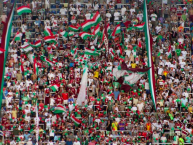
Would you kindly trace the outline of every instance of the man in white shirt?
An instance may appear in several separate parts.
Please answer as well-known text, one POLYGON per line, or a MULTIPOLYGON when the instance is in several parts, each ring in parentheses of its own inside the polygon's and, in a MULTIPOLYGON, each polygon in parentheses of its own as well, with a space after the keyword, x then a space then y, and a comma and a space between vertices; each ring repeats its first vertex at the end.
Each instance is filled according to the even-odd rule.
POLYGON ((108 12, 110 11, 107 11, 106 16, 108 19, 109 22, 110 20, 111 16, 112 17, 111 13, 108 12))
POLYGON ((126 9, 124 5, 121 9, 121 15, 124 16, 126 11, 126 9))
POLYGON ((67 10, 68 9, 64 8, 64 5, 61 10, 60 8, 60 14, 62 15, 66 15, 67 10))
POLYGON ((137 13, 137 19, 138 17, 140 22, 141 21, 143 20, 143 15, 141 11, 139 11, 138 15, 137 13))
POLYGON ((155 28, 156 30, 157 35, 161 30, 162 28, 160 22, 155 28))
POLYGON ((162 75, 163 71, 163 68, 161 64, 158 70, 158 75, 162 75))
POLYGON ((91 18, 91 14, 87 11, 85 15, 86 19, 86 20, 90 20, 91 18))
POLYGON ((75 140, 73 144, 74 145, 80 145, 80 143, 77 139, 76 137, 75 140))
POLYGON ((50 0, 45 0, 45 9, 49 9, 50 7, 50 0))
POLYGON ((118 21, 120 16, 120 11, 119 13, 117 9, 114 14, 114 20, 117 21, 118 21))

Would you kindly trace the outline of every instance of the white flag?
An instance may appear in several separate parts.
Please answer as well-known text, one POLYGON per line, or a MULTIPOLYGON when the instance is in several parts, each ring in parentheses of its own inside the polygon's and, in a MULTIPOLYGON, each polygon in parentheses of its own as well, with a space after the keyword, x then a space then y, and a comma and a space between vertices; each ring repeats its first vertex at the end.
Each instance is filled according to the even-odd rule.
POLYGON ((78 96, 77 101, 78 105, 82 105, 82 102, 85 102, 86 105, 85 99, 86 101, 87 92, 86 94, 87 89, 86 91, 87 87, 87 83, 88 71, 87 62, 84 68, 82 77, 80 90, 78 96))

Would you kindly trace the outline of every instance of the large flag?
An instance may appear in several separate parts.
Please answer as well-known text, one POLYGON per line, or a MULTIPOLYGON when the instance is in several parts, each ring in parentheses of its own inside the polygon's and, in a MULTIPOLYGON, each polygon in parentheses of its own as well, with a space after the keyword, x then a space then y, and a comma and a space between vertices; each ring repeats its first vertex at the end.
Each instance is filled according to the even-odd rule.
POLYGON ((34 62, 33 66, 34 74, 38 75, 39 69, 37 64, 37 60, 35 56, 34 57, 34 62))
POLYGON ((55 63, 47 58, 46 58, 43 60, 49 64, 47 65, 53 66, 55 63))
POLYGON ((50 43, 55 43, 56 45, 57 42, 55 36, 48 36, 44 37, 45 42, 50 43))
POLYGON ((48 27, 44 29, 44 35, 47 36, 53 36, 53 34, 50 28, 49 29, 48 27))
POLYGON ((134 29, 143 30, 144 26, 145 26, 145 22, 141 24, 138 24, 134 25, 134 29))
POLYGON ((96 25, 100 23, 101 19, 99 12, 97 11, 93 17, 93 18, 82 23, 81 24, 81 25, 83 29, 83 31, 85 31, 91 28, 91 27, 96 25))
POLYGON ((83 102, 88 103, 84 101, 86 101, 87 94, 86 91, 87 91, 86 88, 87 90, 87 85, 88 71, 87 62, 84 68, 82 77, 80 90, 78 96, 77 101, 75 101, 79 104, 77 105, 82 105, 82 101, 83 102))
POLYGON ((75 126, 79 126, 82 122, 82 121, 74 116, 74 114, 71 114, 70 117, 73 122, 74 122, 75 126))
POLYGON ((80 27, 71 25, 68 27, 68 30, 72 31, 77 32, 80 30, 80 27))
POLYGON ((21 46, 21 51, 24 52, 28 52, 34 49, 28 44, 25 44, 21 46))
POLYGON ((79 36, 83 39, 85 40, 86 39, 89 37, 94 36, 91 34, 86 32, 83 32, 79 33, 79 36))
POLYGON ((41 40, 37 40, 34 45, 33 43, 30 44, 29 42, 29 45, 35 48, 41 47, 41 40))
POLYGON ((112 31, 112 36, 116 36, 114 35, 121 33, 121 27, 119 23, 115 28, 113 32, 112 31))
POLYGON ((148 15, 146 0, 144 2, 144 12, 143 17, 144 15, 144 21, 145 39, 147 52, 148 60, 148 67, 150 68, 148 72, 149 83, 150 87, 149 85, 152 100, 154 105, 155 110, 156 108, 156 93, 155 89, 156 91, 155 83, 156 85, 155 76, 154 66, 152 58, 152 46, 153 40, 150 34, 149 28, 148 25, 148 15))
POLYGON ((18 8, 17 7, 17 11, 18 15, 22 15, 24 13, 31 13, 31 11, 30 7, 26 6, 22 6, 18 8))
POLYGON ((54 113, 58 114, 62 113, 66 113, 66 108, 61 105, 57 105, 54 109, 54 113))
POLYGON ((85 55, 89 55, 98 56, 100 54, 94 49, 85 48, 85 55))

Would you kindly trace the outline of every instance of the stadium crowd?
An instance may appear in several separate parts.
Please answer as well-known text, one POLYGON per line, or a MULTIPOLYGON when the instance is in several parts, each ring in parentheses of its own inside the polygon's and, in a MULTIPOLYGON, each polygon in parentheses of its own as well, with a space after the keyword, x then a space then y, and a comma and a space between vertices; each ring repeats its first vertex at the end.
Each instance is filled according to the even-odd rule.
MULTIPOLYGON (((18 32, 22 33, 21 40, 15 41, 10 45, 5 71, 5 80, 3 92, 4 96, 1 111, 1 129, 4 133, 0 144, 13 145, 36 145, 36 102, 38 107, 39 125, 39 135, 38 144, 55 145, 102 145, 106 144, 117 145, 128 145, 133 144, 148 145, 152 143, 166 145, 167 143, 176 144, 193 143, 193 125, 193 99, 192 95, 193 83, 193 72, 192 68, 193 58, 192 52, 193 20, 193 9, 192 0, 157 0, 148 1, 148 15, 150 32, 153 38, 153 60, 155 69, 157 105, 156 111, 151 97, 147 73, 127 91, 122 90, 119 84, 116 83, 113 76, 113 68, 116 68, 124 61, 129 68, 146 68, 148 58, 145 43, 145 35, 143 30, 137 30, 132 28, 133 25, 143 23, 143 0, 83 0, 75 0, 68 2, 57 0, 53 3, 49 0, 17 0, 16 8, 23 5, 30 6, 32 13, 19 15, 15 12, 13 20, 12 33, 11 41, 18 32), (84 40, 77 35, 83 30, 81 29, 76 32, 69 32, 68 25, 78 26, 85 21, 91 18, 92 14, 98 11, 103 19, 100 23, 101 33, 105 26, 105 18, 107 23, 110 24, 110 32, 108 38, 109 46, 115 53, 113 57, 110 51, 105 51, 105 45, 102 41, 102 37, 98 37, 97 44, 93 42, 95 39, 89 38, 84 40), (85 61, 81 62, 79 58, 84 59, 85 48, 91 48, 92 46, 101 51, 99 56, 92 56, 86 59, 89 68, 88 75, 87 99, 80 107, 76 101, 80 88, 85 61), (49 27, 54 35, 59 35, 56 45, 44 42, 44 33, 45 27, 49 27), (35 48, 27 52, 23 51, 20 47, 26 43, 34 43, 41 39, 41 47, 35 48), (55 114, 54 109, 57 105, 61 105, 66 108, 67 112, 55 114), (111 37, 111 33, 119 22, 121 26, 121 33, 111 37), (69 114, 73 114, 77 119, 82 121, 78 125, 74 123, 69 114), (34 73, 34 57, 36 57, 37 64, 39 69, 38 74, 34 73), (72 34, 65 38, 58 34, 64 30, 72 34), (55 92, 50 86, 54 84, 59 84, 59 87, 55 92), (41 57, 47 57, 54 65, 51 65, 41 57), (74 57, 75 48, 77 51, 77 58, 74 57)), ((4 14, 7 15, 6 6, 9 2, 4 3, 4 14)))

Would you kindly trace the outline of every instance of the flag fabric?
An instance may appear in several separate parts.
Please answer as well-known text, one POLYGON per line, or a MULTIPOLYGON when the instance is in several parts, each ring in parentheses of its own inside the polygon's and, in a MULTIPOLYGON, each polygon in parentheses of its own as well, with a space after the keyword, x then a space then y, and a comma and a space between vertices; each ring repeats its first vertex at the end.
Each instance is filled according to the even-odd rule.
POLYGON ((34 49, 28 44, 25 44, 20 47, 22 52, 28 52, 34 49))
POLYGON ((54 112, 55 114, 66 113, 66 108, 61 105, 57 105, 54 109, 54 112))
POLYGON ((78 48, 76 46, 75 48, 71 50, 71 54, 73 57, 74 58, 78 57, 77 56, 78 48))
POLYGON ((115 51, 112 47, 111 49, 110 47, 109 52, 112 56, 113 57, 114 57, 116 52, 115 51))
POLYGON ((171 48, 171 44, 168 49, 168 54, 167 54, 169 59, 172 58, 171 48))
POLYGON ((72 31, 77 32, 80 30, 80 27, 75 26, 71 25, 68 27, 68 30, 72 31))
POLYGON ((75 63, 80 65, 84 63, 84 65, 87 61, 88 57, 84 56, 81 56, 77 58, 74 60, 75 63))
POLYGON ((67 38, 68 36, 68 32, 64 31, 60 32, 60 34, 63 38, 67 38))
POLYGON ((83 39, 85 40, 89 37, 94 36, 91 34, 86 32, 82 32, 78 34, 80 35, 79 36, 83 39))
POLYGON ((5 50, 5 49, 0 48, 0 54, 6 51, 5 50))
POLYGON ((39 69, 37 64, 37 60, 35 56, 34 57, 34 61, 33 68, 34 74, 38 75, 39 69))
POLYGON ((74 122, 75 126, 79 126, 82 122, 82 121, 74 116, 74 114, 71 114, 70 117, 73 122, 74 122))
POLYGON ((83 29, 83 31, 85 31, 91 28, 91 27, 96 25, 100 23, 101 19, 99 12, 97 11, 93 17, 93 18, 86 21, 82 23, 81 24, 81 25, 83 29))
POLYGON ((51 90, 54 92, 58 91, 58 90, 60 86, 61 85, 55 84, 54 84, 50 86, 51 90))
POLYGON ((112 31, 112 36, 116 36, 114 35, 121 33, 121 27, 119 23, 115 28, 113 32, 112 31))
POLYGON ((2 50, 0 56, 0 84, 1 86, 0 85, 1 90, 0 99, 0 107, 1 109, 3 95, 4 81, 5 72, 5 68, 7 61, 8 52, 10 43, 8 42, 10 42, 12 27, 12 22, 15 10, 16 0, 10 8, 9 13, 7 16, 7 18, 2 31, 2 35, 3 37, 1 39, 1 44, 0 48, 4 49, 5 51, 2 50))
POLYGON ((94 36, 98 34, 100 30, 100 28, 99 23, 95 28, 93 32, 93 34, 94 36))
POLYGON ((50 28, 45 28, 44 31, 44 35, 47 36, 53 36, 53 34, 50 28))
POLYGON ((132 86, 136 83, 137 83, 137 81, 147 72, 134 72, 136 73, 132 73, 129 75, 124 77, 124 84, 126 84, 132 86))
POLYGON ((68 33, 68 35, 69 37, 74 36, 74 31, 73 33, 72 31, 68 33))
POLYGON ((111 32, 110 25, 108 22, 107 27, 107 33, 109 34, 111 32))
POLYGON ((125 27, 128 28, 128 27, 131 23, 131 21, 127 21, 125 22, 124 23, 125 27))
POLYGON ((85 55, 89 55, 98 56, 100 54, 94 49, 85 48, 85 55))
POLYGON ((39 132, 39 119, 38 112, 37 101, 36 103, 36 122, 35 120, 36 126, 36 142, 38 145, 39 132))
POLYGON ((55 38, 55 36, 47 36, 45 37, 44 38, 45 42, 50 43, 55 43, 56 45, 57 42, 55 38))
POLYGON ((134 28, 139 30, 143 30, 144 26, 145 26, 145 22, 141 24, 134 25, 134 28))
POLYGON ((118 68, 113 68, 113 77, 115 81, 119 79, 120 77, 128 74, 127 71, 128 70, 118 70, 118 68))
POLYGON ((47 65, 53 66, 55 63, 47 58, 46 58, 43 60, 49 64, 47 65))
POLYGON ((12 45, 14 41, 21 41, 22 33, 18 32, 17 32, 12 41, 10 44, 12 45))
POLYGON ((41 40, 38 40, 34 43, 36 44, 31 44, 33 43, 30 44, 29 42, 29 45, 35 48, 41 47, 41 40))
POLYGON ((149 28, 148 25, 149 20, 148 22, 147 6, 146 1, 144 1, 144 10, 143 8, 144 14, 143 13, 144 18, 144 22, 145 38, 146 45, 148 60, 148 66, 150 69, 148 71, 149 84, 150 92, 153 104, 154 104, 154 108, 156 109, 156 92, 155 89, 156 91, 155 83, 156 85, 155 76, 154 66, 152 58, 152 48, 153 40, 150 34, 149 28))
POLYGON ((18 15, 22 15, 24 13, 31 13, 31 11, 30 7, 26 6, 22 6, 18 8, 17 7, 17 11, 18 15))
POLYGON ((77 101, 75 101, 79 104, 77 105, 82 105, 82 102, 84 102, 87 103, 85 102, 87 98, 86 99, 87 95, 86 90, 87 92, 86 88, 87 90, 87 83, 88 75, 88 71, 87 62, 84 68, 82 77, 81 81, 80 85, 81 84, 79 93, 77 99, 77 101))
POLYGON ((138 47, 141 49, 142 49, 142 45, 140 40, 138 43, 138 47))

